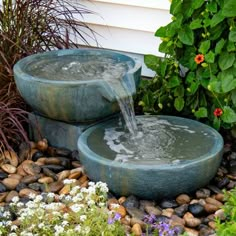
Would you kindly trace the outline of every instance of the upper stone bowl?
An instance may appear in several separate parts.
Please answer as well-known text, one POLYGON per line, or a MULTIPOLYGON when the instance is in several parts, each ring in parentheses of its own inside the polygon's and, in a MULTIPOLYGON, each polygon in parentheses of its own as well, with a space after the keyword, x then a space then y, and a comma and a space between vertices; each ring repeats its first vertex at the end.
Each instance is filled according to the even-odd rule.
POLYGON ((109 50, 97 49, 65 49, 36 54, 24 58, 17 62, 14 67, 14 75, 17 87, 20 93, 27 103, 38 113, 49 118, 66 122, 88 122, 95 121, 113 114, 119 111, 119 107, 112 89, 107 82, 118 79, 127 87, 129 94, 134 94, 139 83, 141 72, 141 65, 132 58, 126 55, 109 50))

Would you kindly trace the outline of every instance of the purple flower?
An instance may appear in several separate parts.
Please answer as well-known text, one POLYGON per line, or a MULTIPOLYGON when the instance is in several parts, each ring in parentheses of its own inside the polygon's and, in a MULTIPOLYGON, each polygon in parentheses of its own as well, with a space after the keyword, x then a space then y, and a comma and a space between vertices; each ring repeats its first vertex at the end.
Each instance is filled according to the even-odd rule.
POLYGON ((157 219, 155 215, 153 214, 149 215, 145 215, 143 219, 144 222, 150 224, 154 224, 155 223, 157 219))
POLYGON ((111 217, 108 218, 108 224, 112 224, 116 221, 119 221, 121 219, 121 215, 119 213, 115 213, 114 217, 113 218, 111 217))

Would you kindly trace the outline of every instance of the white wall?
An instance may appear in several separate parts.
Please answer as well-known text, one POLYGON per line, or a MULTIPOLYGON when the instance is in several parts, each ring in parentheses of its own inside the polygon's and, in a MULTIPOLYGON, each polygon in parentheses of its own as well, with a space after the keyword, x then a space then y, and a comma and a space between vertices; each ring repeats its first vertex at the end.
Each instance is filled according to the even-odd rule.
MULTIPOLYGON (((97 14, 85 15, 83 21, 87 23, 92 29, 98 33, 97 38, 100 47, 121 51, 131 55, 142 62, 144 54, 153 54, 161 56, 161 55, 158 51, 158 47, 160 42, 159 38, 154 36, 155 31, 161 26, 165 25, 170 22, 171 18, 169 11, 170 2, 167 0, 89 0, 91 1, 81 0, 81 4, 85 5, 88 9, 93 11, 97 14)), ((142 75, 151 76, 154 74, 144 66, 143 67, 142 75)), ((88 40, 92 46, 97 46, 96 43, 88 38, 88 40)))

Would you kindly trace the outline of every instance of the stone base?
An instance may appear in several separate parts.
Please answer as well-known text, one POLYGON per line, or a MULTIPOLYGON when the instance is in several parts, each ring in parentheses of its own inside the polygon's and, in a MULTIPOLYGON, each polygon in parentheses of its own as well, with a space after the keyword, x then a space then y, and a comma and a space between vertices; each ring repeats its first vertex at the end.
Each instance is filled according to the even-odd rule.
POLYGON ((37 141, 43 138, 46 138, 51 146, 53 146, 63 148, 67 148, 71 150, 76 150, 78 149, 77 144, 78 139, 82 132, 92 125, 96 124, 102 121, 97 121, 93 123, 88 124, 82 123, 67 123, 60 121, 55 120, 44 117, 35 113, 31 113, 29 114, 30 126, 30 136, 31 140, 37 141))

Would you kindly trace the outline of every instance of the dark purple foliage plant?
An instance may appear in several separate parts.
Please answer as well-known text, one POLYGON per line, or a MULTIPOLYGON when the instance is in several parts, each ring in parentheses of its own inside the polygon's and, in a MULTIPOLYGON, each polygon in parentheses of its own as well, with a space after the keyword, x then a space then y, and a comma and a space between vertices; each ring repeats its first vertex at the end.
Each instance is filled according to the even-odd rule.
POLYGON ((85 14, 95 14, 87 9, 78 1, 72 0, 2 0, 0 3, 0 150, 11 148, 12 143, 22 139, 25 140, 27 136, 23 128, 23 123, 27 121, 27 117, 23 100, 18 93, 14 80, 13 71, 13 67, 16 62, 22 58, 35 53, 52 50, 65 48, 78 47, 78 42, 88 44, 87 39, 93 39, 96 43, 96 33, 91 29, 81 20, 85 14))

